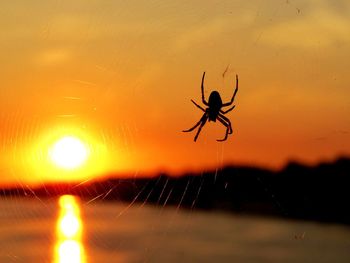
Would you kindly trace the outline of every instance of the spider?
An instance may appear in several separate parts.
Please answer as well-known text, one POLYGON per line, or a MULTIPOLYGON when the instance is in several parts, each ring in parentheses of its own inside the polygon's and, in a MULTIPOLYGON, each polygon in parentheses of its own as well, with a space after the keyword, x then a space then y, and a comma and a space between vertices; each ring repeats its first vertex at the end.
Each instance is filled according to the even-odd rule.
POLYGON ((200 120, 191 128, 187 130, 183 130, 183 132, 189 132, 193 130, 199 126, 198 130, 193 140, 196 141, 201 130, 207 121, 207 120, 211 121, 216 122, 216 120, 220 121, 226 128, 226 133, 224 139, 219 139, 216 141, 225 141, 230 133, 232 135, 232 128, 230 120, 223 115, 234 109, 235 105, 227 110, 222 110, 223 106, 224 107, 230 106, 233 102, 235 97, 238 90, 238 75, 236 75, 236 87, 233 95, 229 103, 223 103, 220 95, 218 91, 212 91, 209 97, 209 102, 206 101, 204 95, 204 85, 205 71, 202 77, 201 87, 202 99, 203 104, 207 106, 206 110, 199 105, 195 101, 191 99, 191 102, 197 107, 203 111, 204 113, 200 120))

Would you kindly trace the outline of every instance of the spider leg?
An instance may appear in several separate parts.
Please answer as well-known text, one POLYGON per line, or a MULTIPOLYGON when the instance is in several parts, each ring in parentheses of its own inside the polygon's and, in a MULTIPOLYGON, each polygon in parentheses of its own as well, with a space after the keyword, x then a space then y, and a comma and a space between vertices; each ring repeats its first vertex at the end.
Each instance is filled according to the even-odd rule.
POLYGON ((202 101, 204 105, 208 106, 208 102, 205 100, 204 91, 204 82, 205 72, 204 72, 202 77, 201 88, 202 97, 202 101))
POLYGON ((191 128, 187 130, 183 130, 183 132, 189 132, 193 130, 201 124, 205 119, 206 122, 207 117, 207 113, 204 113, 200 120, 191 128))
POLYGON ((206 118, 202 118, 202 120, 201 125, 200 125, 196 134, 194 138, 195 143, 201 130, 205 124, 207 120, 207 116, 204 117, 206 118))
POLYGON ((226 131, 225 136, 223 139, 219 139, 216 141, 222 142, 220 141, 225 141, 227 138, 229 133, 230 134, 232 133, 232 129, 231 125, 222 119, 218 116, 217 119, 226 127, 226 131))
POLYGON ((235 108, 235 105, 233 106, 229 109, 225 111, 224 110, 220 110, 220 113, 225 114, 229 112, 235 108))
POLYGON ((224 106, 222 107, 229 106, 233 103, 235 97, 238 90, 238 75, 236 75, 236 86, 233 96, 230 101, 231 102, 225 103, 221 106, 224 106))
POLYGON ((232 134, 233 132, 233 131, 232 127, 231 122, 228 118, 223 115, 219 113, 218 116, 220 118, 226 122, 229 126, 230 129, 229 134, 232 134))
POLYGON ((217 117, 217 118, 227 129, 226 128, 226 133, 224 139, 220 140, 216 140, 219 141, 225 141, 227 139, 228 135, 228 134, 232 134, 233 132, 232 126, 230 120, 228 118, 223 115, 219 113, 217 117))
POLYGON ((204 109, 193 100, 191 98, 191 102, 195 104, 195 106, 202 110, 204 113, 205 111, 205 109, 204 109))

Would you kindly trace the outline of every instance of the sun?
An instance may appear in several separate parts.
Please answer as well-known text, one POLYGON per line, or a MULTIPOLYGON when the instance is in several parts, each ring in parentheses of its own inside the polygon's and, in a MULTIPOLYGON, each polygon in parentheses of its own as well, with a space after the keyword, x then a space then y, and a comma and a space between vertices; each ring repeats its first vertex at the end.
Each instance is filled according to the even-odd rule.
POLYGON ((49 152, 50 157, 54 164, 61 168, 68 169, 74 169, 79 167, 85 162, 88 157, 88 152, 89 154, 88 148, 81 140, 75 137, 71 136, 65 136, 55 142, 49 152))

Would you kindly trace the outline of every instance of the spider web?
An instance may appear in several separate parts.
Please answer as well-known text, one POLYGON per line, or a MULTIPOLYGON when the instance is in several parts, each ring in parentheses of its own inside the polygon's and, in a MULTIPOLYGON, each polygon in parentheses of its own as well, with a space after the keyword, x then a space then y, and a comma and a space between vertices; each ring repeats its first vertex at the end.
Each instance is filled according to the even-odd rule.
MULTIPOLYGON (((203 168, 196 176, 184 175, 178 178, 162 174, 155 178, 143 179, 138 172, 126 179, 97 180, 93 177, 67 187, 55 186, 48 188, 46 182, 40 182, 41 191, 23 182, 14 170, 8 171, 16 181, 17 188, 11 190, 3 189, 0 201, 0 242, 1 248, 0 259, 9 262, 43 262, 54 261, 54 248, 56 240, 56 225, 58 210, 58 193, 64 192, 79 196, 79 204, 82 216, 82 223, 85 235, 83 244, 87 257, 87 262, 111 262, 182 262, 230 262, 234 259, 239 262, 265 262, 264 252, 260 248, 264 235, 256 237, 254 231, 269 230, 272 234, 264 239, 275 244, 282 240, 286 248, 292 252, 300 251, 301 245, 295 245, 294 234, 301 240, 308 237, 310 228, 312 232, 315 226, 303 223, 292 224, 288 230, 283 223, 265 219, 256 220, 249 217, 238 217, 222 212, 209 212, 211 200, 206 194, 212 192, 225 194, 235 188, 234 184, 224 176, 225 162, 225 152, 231 150, 222 142, 211 153, 217 164, 213 169, 203 168), (256 255, 247 257, 251 252, 256 255)), ((24 120, 25 110, 20 108, 8 115, 2 114, 0 127, 4 127, 2 145, 2 153, 6 152, 9 145, 15 148, 24 140, 31 140, 37 135, 42 125, 35 120, 27 125, 24 120)), ((100 134, 104 142, 108 142, 113 149, 119 146, 112 142, 119 137, 126 153, 132 156, 136 138, 143 132, 142 125, 131 121, 124 121, 115 129, 101 128, 100 134)), ((256 177, 263 191, 273 202, 279 212, 283 215, 289 216, 275 190, 263 177, 256 177)), ((115 75, 105 80, 99 94, 91 103, 92 108, 102 104, 113 94, 115 86, 115 75)), ((237 70, 235 61, 222 61, 222 82, 224 85, 237 70)), ((283 8, 298 8, 294 1, 279 1, 269 14, 267 19, 275 19, 283 8)), ((234 43, 244 59, 256 47, 263 36, 263 29, 257 35, 255 41, 241 47, 234 43)), ((83 39, 74 45, 77 49, 89 45, 89 33, 100 22, 90 18, 83 39)), ((253 7, 256 15, 254 23, 258 23, 260 17, 264 15, 264 1, 257 1, 257 5, 253 7)), ((277 251, 271 253, 269 262, 280 262, 280 255, 286 252, 276 246, 267 246, 277 251)), ((339 240, 331 236, 328 244, 335 251, 343 252, 344 246, 339 240)), ((142 88, 143 83, 141 78, 133 83, 134 91, 125 96, 132 102, 136 93, 142 88)), ((131 61, 115 59, 110 66, 120 70, 131 61)), ((43 33, 45 38, 54 37, 50 29, 56 22, 49 20, 43 33)), ((344 232, 349 236, 349 229, 339 227, 334 230, 347 245, 348 238, 338 233, 344 232)), ((137 41, 120 39, 121 45, 136 49, 137 41)), ((54 11, 59 11, 65 3, 56 0, 54 11)), ((19 162, 23 161, 15 149, 11 158, 19 162)), ((203 11, 199 4, 198 10, 190 9, 189 14, 203 11)), ((290 262, 296 262, 300 257, 290 255, 290 262)), ((315 232, 313 234, 320 239, 327 238, 315 232)), ((165 30, 166 25, 158 25, 158 30, 165 30)), ((74 114, 59 117, 71 118, 74 114)), ((161 4, 156 1, 151 4, 156 6, 161 4)), ((218 2, 213 8, 221 7, 218 2)), ((88 87, 94 84, 84 82, 88 87)), ((184 95, 183 102, 189 99, 184 95)), ((187 43, 178 43, 180 47, 187 43)))

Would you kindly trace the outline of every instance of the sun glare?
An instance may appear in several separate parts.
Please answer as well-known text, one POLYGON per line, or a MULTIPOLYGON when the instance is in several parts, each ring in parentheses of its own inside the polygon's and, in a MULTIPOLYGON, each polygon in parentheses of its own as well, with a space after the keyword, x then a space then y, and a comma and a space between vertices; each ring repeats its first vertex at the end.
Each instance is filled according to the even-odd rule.
POLYGON ((62 168, 67 169, 73 169, 78 167, 82 165, 86 160, 88 156, 88 149, 81 140, 75 137, 70 136, 66 136, 58 140, 53 146, 50 150, 49 154, 51 159, 54 163, 56 165, 62 168))

